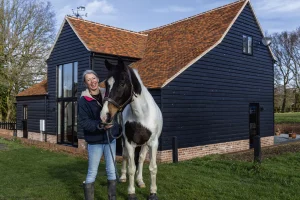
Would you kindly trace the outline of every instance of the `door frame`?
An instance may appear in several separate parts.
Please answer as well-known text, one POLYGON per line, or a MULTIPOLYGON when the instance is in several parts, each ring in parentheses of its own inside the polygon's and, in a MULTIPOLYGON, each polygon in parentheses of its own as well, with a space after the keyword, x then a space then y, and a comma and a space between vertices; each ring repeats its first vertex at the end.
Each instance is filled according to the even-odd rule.
POLYGON ((23 128, 23 138, 28 138, 28 107, 27 105, 23 105, 23 118, 22 122, 23 128))

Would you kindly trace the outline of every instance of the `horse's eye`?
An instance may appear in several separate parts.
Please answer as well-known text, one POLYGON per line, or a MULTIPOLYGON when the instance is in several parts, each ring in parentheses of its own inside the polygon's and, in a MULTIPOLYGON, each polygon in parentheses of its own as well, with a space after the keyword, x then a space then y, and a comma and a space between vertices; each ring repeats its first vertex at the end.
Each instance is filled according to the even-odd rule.
POLYGON ((122 87, 126 86, 125 85, 125 82, 121 82, 120 85, 122 87))

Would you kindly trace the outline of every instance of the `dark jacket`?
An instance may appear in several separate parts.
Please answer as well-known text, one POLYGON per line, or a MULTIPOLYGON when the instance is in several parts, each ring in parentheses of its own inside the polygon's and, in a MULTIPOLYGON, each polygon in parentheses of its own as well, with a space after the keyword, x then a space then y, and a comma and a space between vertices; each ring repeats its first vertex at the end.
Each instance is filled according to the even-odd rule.
MULTIPOLYGON (((83 91, 79 100, 78 107, 79 124, 83 129, 85 141, 90 144, 107 144, 108 142, 107 136, 106 134, 106 130, 99 128, 99 126, 101 123, 100 117, 100 113, 102 108, 98 101, 97 101, 92 97, 87 89, 86 91, 83 91)), ((114 121, 114 125, 111 129, 110 127, 111 133, 114 137, 115 137, 119 135, 119 126, 116 121, 115 119, 114 121)), ((110 139, 110 143, 113 139, 109 134, 110 139)), ((101 89, 101 93, 103 98, 103 90, 101 89)))

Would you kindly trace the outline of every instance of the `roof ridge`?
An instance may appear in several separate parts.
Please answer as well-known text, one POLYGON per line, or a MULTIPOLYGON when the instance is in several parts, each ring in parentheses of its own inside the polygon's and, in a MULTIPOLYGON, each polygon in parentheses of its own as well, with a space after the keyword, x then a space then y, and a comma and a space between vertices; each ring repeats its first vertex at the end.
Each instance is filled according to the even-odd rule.
POLYGON ((210 12, 225 8, 226 7, 231 6, 238 3, 248 1, 250 0, 239 0, 216 8, 200 13, 197 14, 180 20, 167 24, 154 28, 138 32, 141 33, 142 33, 156 30, 162 28, 173 25, 180 22, 186 21, 193 18, 197 17, 201 15, 206 14, 210 12))
POLYGON ((144 36, 148 36, 148 34, 137 32, 125 29, 112 26, 103 24, 96 22, 91 21, 83 19, 81 19, 68 15, 67 14, 66 18, 71 18, 75 20, 77 20, 84 21, 84 22, 93 24, 109 28, 113 29, 127 32, 140 35, 144 36))

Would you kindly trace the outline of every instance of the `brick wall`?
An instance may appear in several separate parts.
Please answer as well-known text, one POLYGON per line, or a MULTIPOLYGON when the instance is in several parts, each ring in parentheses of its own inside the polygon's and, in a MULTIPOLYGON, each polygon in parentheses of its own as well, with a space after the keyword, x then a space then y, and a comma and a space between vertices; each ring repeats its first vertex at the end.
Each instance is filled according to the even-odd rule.
POLYGON ((17 130, 17 137, 23 137, 23 130, 17 130))
POLYGON ((261 145, 262 147, 274 145, 274 136, 269 136, 271 137, 265 137, 261 138, 261 145))
POLYGON ((0 133, 4 135, 13 136, 13 130, 0 129, 0 133))
MULTIPOLYGON (((45 134, 42 134, 42 137, 41 134, 42 133, 32 132, 28 132, 28 139, 31 140, 41 141, 45 141, 45 134)), ((47 142, 52 143, 57 143, 57 139, 56 135, 47 135, 47 142)), ((17 137, 23 137, 23 130, 17 130, 17 137)))
MULTIPOLYGON (((178 149, 178 160, 180 161, 187 160, 198 157, 201 157, 212 154, 221 154, 235 152, 241 151, 249 149, 249 140, 238 140, 240 141, 236 141, 221 143, 199 146, 186 148, 182 148, 178 149)), ((172 150, 167 150, 165 151, 161 151, 157 153, 157 161, 160 162, 172 162, 172 150)), ((274 145, 274 136, 269 136, 271 137, 265 137, 261 138, 261 146, 263 147, 267 146, 274 145)))

